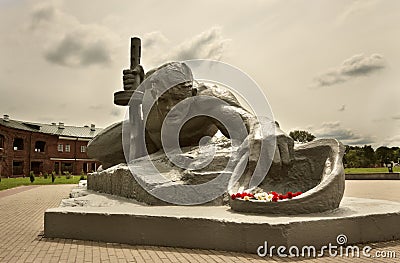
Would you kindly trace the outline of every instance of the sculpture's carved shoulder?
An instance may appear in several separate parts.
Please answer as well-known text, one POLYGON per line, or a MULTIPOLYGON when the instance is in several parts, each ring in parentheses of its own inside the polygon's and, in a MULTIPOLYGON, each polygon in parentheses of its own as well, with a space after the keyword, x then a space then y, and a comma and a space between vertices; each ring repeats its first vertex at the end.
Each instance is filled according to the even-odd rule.
POLYGON ((243 108, 242 107, 237 99, 233 93, 226 88, 220 86, 214 85, 210 86, 206 85, 203 83, 194 83, 193 87, 197 89, 198 93, 197 94, 199 95, 215 97, 220 99, 228 103, 229 105, 234 106, 241 108, 243 108))

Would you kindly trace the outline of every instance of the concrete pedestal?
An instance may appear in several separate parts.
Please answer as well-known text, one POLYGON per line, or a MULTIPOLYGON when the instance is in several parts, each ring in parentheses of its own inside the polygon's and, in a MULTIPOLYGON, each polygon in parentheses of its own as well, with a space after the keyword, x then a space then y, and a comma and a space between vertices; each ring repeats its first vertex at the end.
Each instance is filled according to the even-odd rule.
POLYGON ((123 243, 129 244, 166 246, 233 251, 253 253, 267 241, 269 245, 289 247, 293 245, 299 246, 312 245, 318 248, 331 243, 337 246, 336 237, 341 234, 347 235, 348 240, 347 244, 386 241, 400 239, 400 203, 381 200, 354 198, 344 197, 339 208, 330 212, 303 215, 279 216, 236 213, 227 206, 146 206, 128 199, 87 191, 88 195, 64 200, 61 206, 57 208, 49 209, 45 212, 45 237, 53 237, 123 243))

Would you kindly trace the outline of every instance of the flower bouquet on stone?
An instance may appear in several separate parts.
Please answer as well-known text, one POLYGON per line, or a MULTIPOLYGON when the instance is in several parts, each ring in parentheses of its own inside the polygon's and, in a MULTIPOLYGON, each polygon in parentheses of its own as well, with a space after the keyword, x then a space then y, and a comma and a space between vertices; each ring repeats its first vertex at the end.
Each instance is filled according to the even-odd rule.
POLYGON ((294 193, 290 191, 285 194, 274 192, 276 191, 267 192, 263 192, 253 193, 250 191, 240 191, 237 193, 231 194, 231 199, 234 200, 236 199, 248 201, 256 200, 268 202, 277 202, 289 199, 291 199, 298 196, 302 194, 302 192, 301 191, 295 192, 294 193))

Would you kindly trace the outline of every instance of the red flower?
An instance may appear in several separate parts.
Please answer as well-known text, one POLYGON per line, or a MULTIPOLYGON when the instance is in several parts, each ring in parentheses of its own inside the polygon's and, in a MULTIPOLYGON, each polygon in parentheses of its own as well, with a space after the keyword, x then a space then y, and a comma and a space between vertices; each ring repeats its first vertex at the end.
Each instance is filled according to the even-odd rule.
POLYGON ((302 194, 303 193, 299 191, 295 193, 294 196, 297 196, 302 194))
POLYGON ((232 194, 231 197, 232 200, 235 200, 236 198, 236 194, 232 194))
POLYGON ((244 193, 243 193, 239 196, 242 198, 243 198, 248 194, 244 193))
POLYGON ((240 193, 236 193, 236 198, 241 198, 241 194, 240 193))
POLYGON ((293 196, 293 193, 292 192, 288 192, 287 195, 290 200, 293 196))
POLYGON ((274 195, 272 199, 273 202, 278 202, 278 196, 276 195, 274 195))
POLYGON ((273 192, 270 193, 274 196, 279 196, 278 193, 277 193, 273 191, 273 192))
POLYGON ((284 196, 281 194, 279 194, 278 197, 281 201, 282 200, 284 199, 284 196))

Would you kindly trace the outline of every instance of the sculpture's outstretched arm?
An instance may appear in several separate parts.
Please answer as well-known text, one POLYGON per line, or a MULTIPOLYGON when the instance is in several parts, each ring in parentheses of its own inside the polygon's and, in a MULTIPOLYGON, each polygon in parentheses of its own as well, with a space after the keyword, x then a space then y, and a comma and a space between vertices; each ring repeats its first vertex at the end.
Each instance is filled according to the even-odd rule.
MULTIPOLYGON (((278 166, 287 165, 294 160, 294 143, 293 139, 281 130, 278 123, 272 123, 272 120, 258 120, 256 116, 248 111, 243 107, 240 104, 234 95, 228 90, 224 88, 215 86, 211 87, 208 87, 203 84, 198 85, 199 94, 216 97, 227 103, 228 105, 221 104, 212 110, 221 112, 222 116, 225 116, 224 119, 229 120, 238 115, 240 116, 248 132, 248 140, 251 154, 250 155, 250 160, 257 161, 256 159, 260 156, 260 149, 261 141, 271 141, 271 133, 262 132, 262 126, 266 123, 259 123, 265 121, 270 122, 269 126, 275 126, 276 147, 273 162, 273 164, 278 166)), ((230 138, 230 134, 224 125, 217 120, 213 119, 214 123, 226 138, 230 138)))

